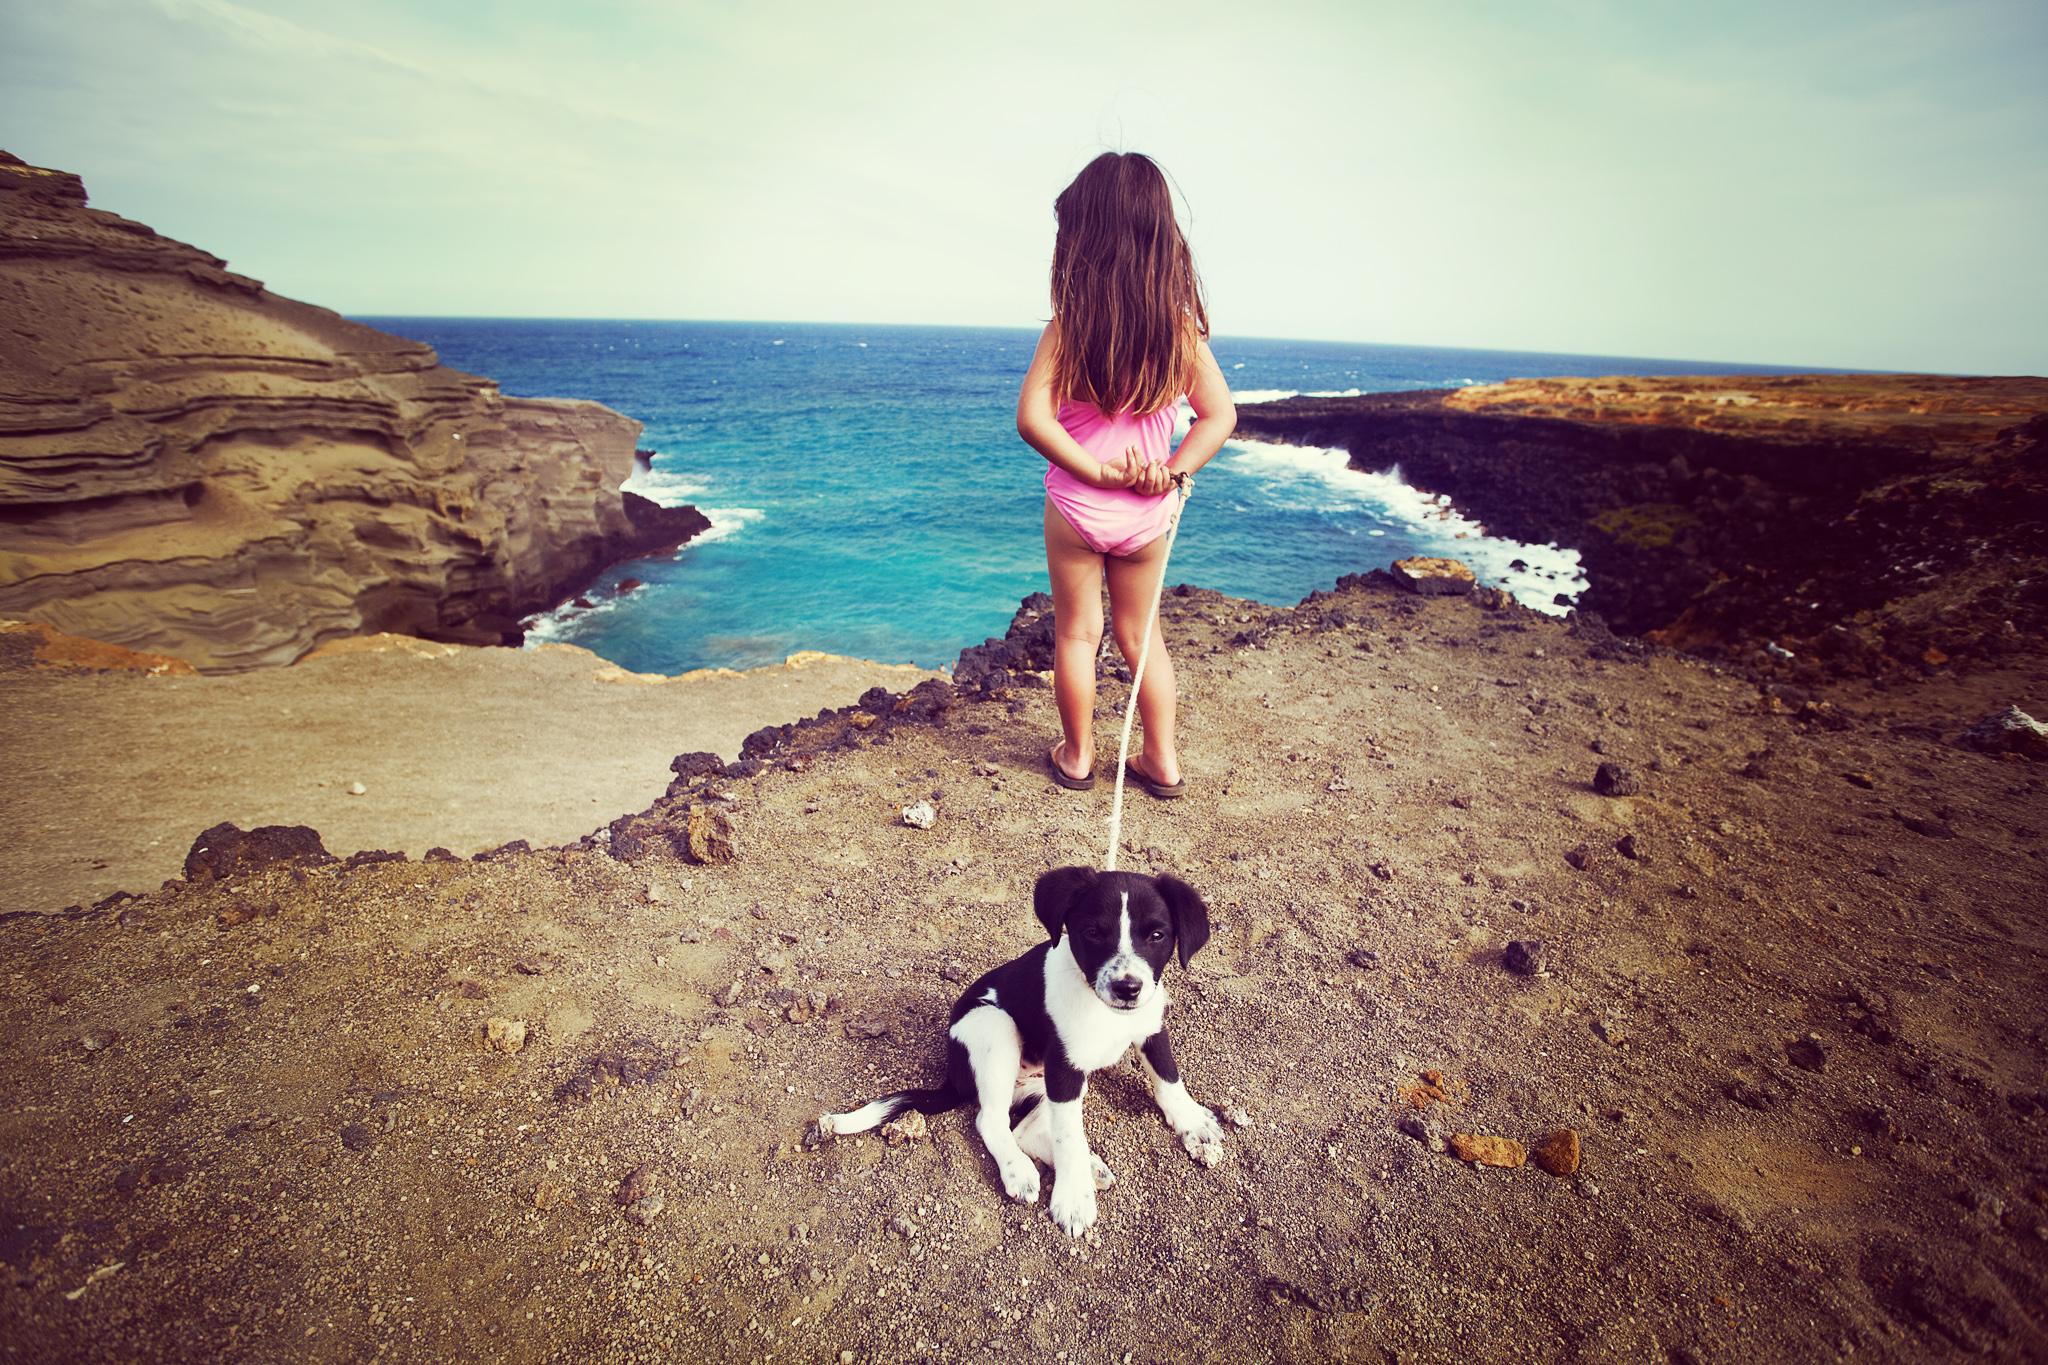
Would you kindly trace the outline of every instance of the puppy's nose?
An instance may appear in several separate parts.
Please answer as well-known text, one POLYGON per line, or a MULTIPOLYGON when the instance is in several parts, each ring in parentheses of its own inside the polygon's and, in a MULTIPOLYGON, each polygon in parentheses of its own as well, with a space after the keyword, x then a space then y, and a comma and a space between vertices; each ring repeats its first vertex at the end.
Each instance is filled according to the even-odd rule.
POLYGON ((1111 992, 1119 1001, 1130 1002, 1137 1000, 1143 989, 1142 982, 1134 977, 1117 978, 1111 985, 1111 992))

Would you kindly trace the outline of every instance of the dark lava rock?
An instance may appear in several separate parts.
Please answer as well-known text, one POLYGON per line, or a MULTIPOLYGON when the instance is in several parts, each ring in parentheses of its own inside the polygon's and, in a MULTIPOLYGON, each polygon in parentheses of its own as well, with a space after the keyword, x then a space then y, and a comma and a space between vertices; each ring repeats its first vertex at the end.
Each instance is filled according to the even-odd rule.
POLYGON ((1819 1072, 1825 1069, 1827 1059, 1825 1050, 1819 1042, 1811 1038, 1802 1038, 1787 1045, 1785 1050, 1788 1060, 1794 1065, 1810 1072, 1819 1072))
POLYGON ((1591 850, 1586 844, 1582 843, 1567 851, 1563 856, 1565 861, 1576 870, 1584 870, 1589 864, 1591 860, 1591 850))
POLYGON ((1599 794, 1610 797, 1626 797, 1641 794, 1640 780, 1627 768, 1612 762, 1603 762, 1597 767, 1593 780, 1594 790, 1599 794))
POLYGON ((1542 940, 1537 939, 1511 941, 1506 945, 1503 961, 1507 969, 1517 975, 1532 977, 1540 974, 1547 968, 1547 949, 1542 940))
POLYGON ((427 850, 423 857, 423 861, 444 863, 463 861, 460 857, 447 848, 440 846, 436 846, 427 850))
POLYGON ((1382 964, 1379 952, 1368 949, 1357 949, 1347 955, 1347 961, 1352 965, 1362 970, 1378 970, 1382 964))
POLYGON ((1631 832, 1624 835, 1615 845, 1616 850, 1625 857, 1633 861, 1648 861, 1647 855, 1635 834, 1631 832))
POLYGON ((647 1038, 631 1038, 599 1051, 581 1068, 555 1088, 554 1098, 559 1101, 588 1101, 602 1092, 622 1087, 649 1084, 666 1075, 676 1064, 675 1055, 647 1038))
POLYGON ((206 830, 195 840, 185 860, 184 875, 190 881, 217 880, 275 864, 323 865, 338 861, 325 849, 318 831, 306 826, 268 825, 244 831, 230 822, 222 822, 206 830))
POLYGON ((1004 636, 962 651, 953 670, 953 686, 965 694, 986 694, 1017 685, 1015 674, 1041 672, 1052 668, 1054 619, 1052 598, 1045 593, 1033 593, 1023 599, 1004 636))
POLYGON ((1947 823, 1939 820, 1909 816, 1900 816, 1901 823, 1914 832, 1928 838, 1939 839, 1953 839, 1957 837, 1956 831, 1947 823))
POLYGON ((383 862, 403 862, 407 860, 405 853, 379 849, 366 849, 352 854, 345 860, 344 867, 351 869, 383 862))
POLYGON ((373 1130, 367 1125, 360 1123, 351 1123, 341 1128, 340 1137, 343 1146, 350 1151, 364 1151, 373 1145, 375 1138, 373 1130))
POLYGON ((531 845, 526 839, 515 839, 473 855, 472 861, 486 862, 517 854, 531 852, 531 845))
POLYGON ((680 754, 671 760, 670 768, 678 779, 686 782, 699 777, 717 772, 723 767, 723 760, 715 753, 698 751, 680 754))
POLYGON ((740 752, 742 760, 764 759, 771 756, 794 736, 797 727, 787 724, 764 726, 749 734, 742 742, 740 752))
POLYGON ((680 546, 711 527, 710 519, 694 506, 666 507, 632 491, 622 491, 622 503, 630 528, 617 547, 619 558, 641 557, 680 546))

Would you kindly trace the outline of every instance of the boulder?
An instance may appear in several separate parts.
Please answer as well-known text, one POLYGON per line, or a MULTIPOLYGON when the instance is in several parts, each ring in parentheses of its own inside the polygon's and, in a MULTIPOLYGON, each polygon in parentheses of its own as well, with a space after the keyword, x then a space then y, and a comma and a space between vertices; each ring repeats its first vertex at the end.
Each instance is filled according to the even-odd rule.
POLYGON ((276 864, 321 865, 338 861, 325 849, 318 831, 306 826, 268 825, 245 831, 230 822, 221 822, 201 833, 191 846, 185 861, 184 876, 191 881, 218 880, 276 864))
POLYGON ((1966 747, 1993 753, 2016 753, 2035 760, 2048 759, 2048 728, 2015 705, 1985 716, 1963 733, 1959 741, 1966 747))

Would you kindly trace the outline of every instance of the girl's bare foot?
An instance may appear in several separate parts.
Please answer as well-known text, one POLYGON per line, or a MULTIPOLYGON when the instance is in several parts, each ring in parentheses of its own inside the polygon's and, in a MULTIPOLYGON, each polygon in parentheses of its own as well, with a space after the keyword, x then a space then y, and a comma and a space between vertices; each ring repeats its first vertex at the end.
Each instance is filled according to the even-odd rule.
POLYGON ((1181 796, 1184 791, 1184 782, 1178 770, 1177 761, 1158 765, 1141 753, 1126 760, 1126 767, 1131 777, 1135 779, 1153 796, 1164 799, 1181 796))
POLYGON ((1048 751, 1048 762, 1055 778, 1063 786, 1078 790, 1084 790, 1093 786, 1094 780, 1091 768, 1078 773, 1069 768, 1066 757, 1068 746, 1064 737, 1048 751))

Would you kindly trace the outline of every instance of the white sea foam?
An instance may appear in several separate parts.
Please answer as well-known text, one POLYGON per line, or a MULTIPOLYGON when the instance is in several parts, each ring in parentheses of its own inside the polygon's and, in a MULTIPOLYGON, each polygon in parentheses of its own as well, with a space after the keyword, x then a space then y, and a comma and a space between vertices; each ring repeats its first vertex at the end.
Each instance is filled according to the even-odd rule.
MULTIPOLYGON (((1470 566, 1481 582, 1500 585, 1528 607, 1558 615, 1567 608, 1553 600, 1559 592, 1573 598, 1587 586, 1578 551, 1563 546, 1530 544, 1488 534, 1481 523, 1457 511, 1447 494, 1428 494, 1405 482, 1397 465, 1382 472, 1352 469, 1345 450, 1255 441, 1231 441, 1222 452, 1237 471, 1257 480, 1274 503, 1329 515, 1360 515, 1379 522, 1382 528, 1398 528, 1423 551, 1458 559, 1470 566)), ((1383 536, 1386 529, 1368 529, 1367 535, 1383 536)))
MULTIPOLYGON (((710 492, 707 485, 664 466, 637 469, 621 488, 640 494, 665 507, 681 506, 710 492)), ((690 541, 688 545, 700 545, 728 538, 763 518, 764 509, 752 507, 714 507, 698 504, 696 508, 712 522, 711 527, 690 541)))
POLYGON ((1262 403, 1282 400, 1295 397, 1361 397, 1362 390, 1355 387, 1346 390, 1306 391, 1271 389, 1249 389, 1234 391, 1232 397, 1236 403, 1262 403))
POLYGON ((707 544, 733 537, 765 516, 764 509, 744 507, 716 507, 700 506, 698 510, 711 521, 711 526, 690 541, 686 547, 707 544))
POLYGON ((649 467, 636 467, 634 474, 621 486, 623 490, 634 492, 666 507, 679 506, 708 491, 705 485, 660 465, 649 467))
MULTIPOLYGON (((525 633, 523 644, 527 647, 554 642, 572 642, 595 620, 618 610, 621 604, 638 593, 615 595, 608 589, 593 588, 580 596, 590 605, 581 605, 573 598, 549 610, 523 619, 521 625, 525 633)), ((764 517, 763 509, 740 507, 729 508, 699 507, 700 511, 712 522, 711 527, 687 543, 683 550, 731 537, 764 517)))

